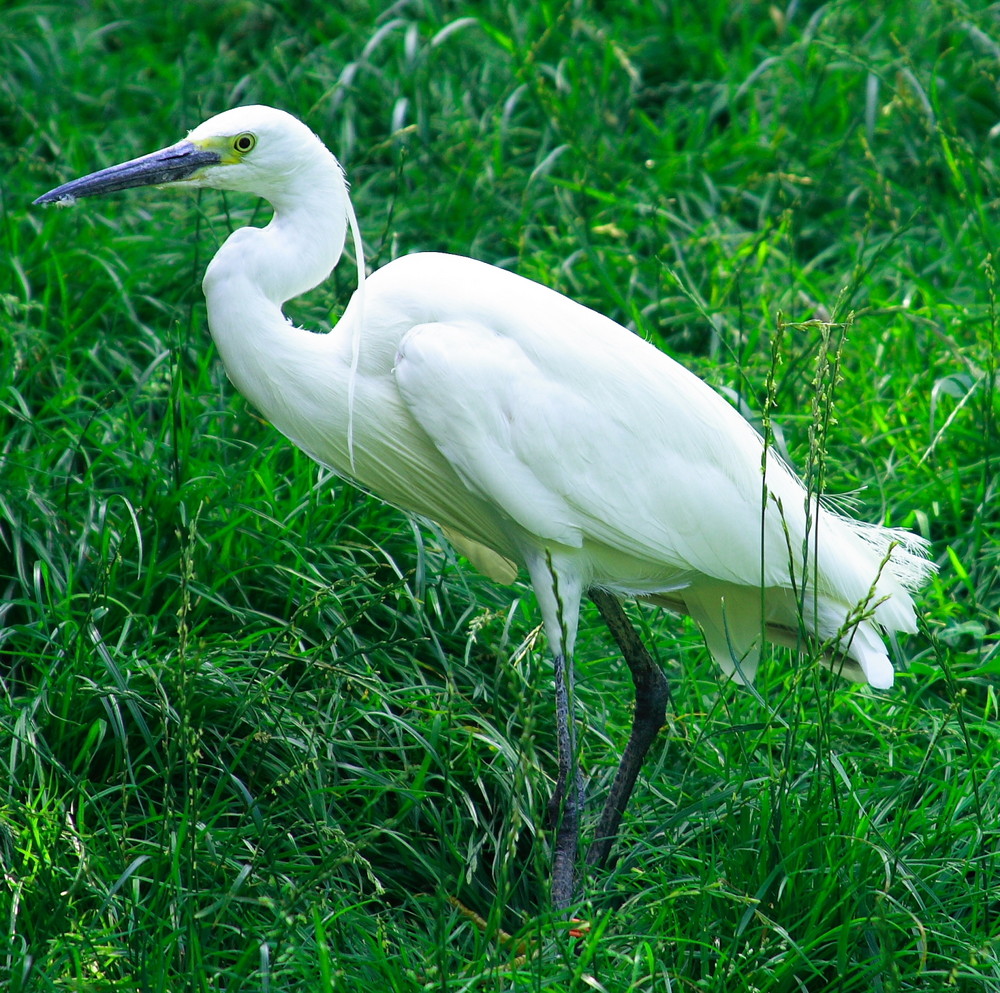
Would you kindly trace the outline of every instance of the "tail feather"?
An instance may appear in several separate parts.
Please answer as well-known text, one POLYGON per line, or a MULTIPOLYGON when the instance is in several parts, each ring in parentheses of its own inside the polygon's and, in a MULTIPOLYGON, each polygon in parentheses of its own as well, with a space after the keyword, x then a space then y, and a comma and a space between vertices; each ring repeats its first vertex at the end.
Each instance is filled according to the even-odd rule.
MULTIPOLYGON (((723 583, 700 584, 661 595, 651 595, 648 599, 678 613, 690 615, 701 626, 709 651, 724 673, 740 683, 752 682, 757 670, 762 639, 794 649, 803 649, 805 641, 823 649, 823 662, 843 677, 882 689, 892 686, 895 672, 880 632, 885 614, 866 600, 850 606, 827 596, 814 596, 811 603, 801 605, 791 589, 765 589, 762 603, 760 589, 723 583)), ((891 613, 892 626, 884 625, 890 631, 910 631, 915 627, 912 600, 907 592, 897 591, 895 598, 904 602, 891 613)))

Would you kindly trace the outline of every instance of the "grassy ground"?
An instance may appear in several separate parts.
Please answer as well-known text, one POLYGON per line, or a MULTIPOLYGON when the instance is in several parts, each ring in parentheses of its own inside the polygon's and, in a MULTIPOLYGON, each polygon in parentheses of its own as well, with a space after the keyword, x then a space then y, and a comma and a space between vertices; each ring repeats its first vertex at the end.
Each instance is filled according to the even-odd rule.
MULTIPOLYGON (((995 991, 1000 989, 1000 787, 997 454, 997 144, 1000 23, 996 10, 944 0, 850 3, 486 2, 141 4, 96 0, 90 3, 6 3, 0 23, 3 235, 0 336, 0 981, 7 990, 334 990, 995 991), (858 515, 925 533, 942 570, 921 599, 922 630, 899 647, 910 668, 890 693, 859 691, 777 650, 752 693, 719 684, 694 626, 671 617, 635 613, 673 680, 674 708, 630 809, 618 864, 584 879, 580 912, 593 928, 577 939, 549 917, 544 809, 554 767, 549 668, 528 589, 498 590, 457 564, 430 533, 325 476, 261 422, 226 382, 207 335, 199 282, 206 261, 231 228, 267 214, 242 198, 143 191, 61 212, 29 209, 30 199, 63 180, 174 141, 208 114, 245 102, 271 102, 303 116, 348 167, 372 265, 428 247, 475 255, 552 285, 638 330, 687 363, 752 415, 768 414, 797 466, 831 493, 854 493, 858 515), (455 896, 488 922, 481 930, 448 900, 455 896)), ((581 644, 580 718, 592 806, 598 804, 628 730, 629 684, 595 616, 587 614, 581 644)), ((353 285, 349 265, 291 312, 315 328, 335 320, 353 285)))

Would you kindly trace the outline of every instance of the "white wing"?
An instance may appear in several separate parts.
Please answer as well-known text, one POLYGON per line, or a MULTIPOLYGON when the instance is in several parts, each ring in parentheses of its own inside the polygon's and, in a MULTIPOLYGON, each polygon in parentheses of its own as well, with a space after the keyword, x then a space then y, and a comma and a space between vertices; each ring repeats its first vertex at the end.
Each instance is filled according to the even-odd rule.
MULTIPOLYGON (((684 585, 695 574, 742 584, 788 585, 788 539, 779 525, 766 533, 763 578, 761 568, 762 445, 756 433, 720 396, 675 362, 614 323, 550 291, 493 269, 501 277, 491 296, 490 321, 457 319, 414 326, 399 345, 395 374, 401 396, 413 416, 473 493, 495 506, 528 535, 573 548, 589 548, 612 568, 616 554, 630 560, 635 576, 595 576, 663 589, 684 585)), ((780 496, 792 521, 802 514, 803 490, 776 459, 766 477, 769 489, 780 496)), ((790 541, 801 544, 802 534, 793 533, 790 541)))

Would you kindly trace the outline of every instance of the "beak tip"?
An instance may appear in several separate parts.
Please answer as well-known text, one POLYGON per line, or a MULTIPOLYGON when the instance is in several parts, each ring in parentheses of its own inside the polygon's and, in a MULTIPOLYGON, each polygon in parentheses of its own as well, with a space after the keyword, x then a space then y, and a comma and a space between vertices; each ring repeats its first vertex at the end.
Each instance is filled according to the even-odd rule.
POLYGON ((76 203, 77 198, 69 194, 55 194, 54 190, 37 198, 32 202, 32 206, 47 206, 68 207, 72 206, 76 203))

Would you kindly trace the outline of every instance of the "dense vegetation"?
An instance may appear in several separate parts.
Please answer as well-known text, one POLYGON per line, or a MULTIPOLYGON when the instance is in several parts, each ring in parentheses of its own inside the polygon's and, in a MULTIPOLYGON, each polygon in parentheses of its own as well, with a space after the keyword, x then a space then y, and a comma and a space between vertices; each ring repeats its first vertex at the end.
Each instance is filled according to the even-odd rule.
MULTIPOLYGON (((953 0, 768 4, 757 0, 549 0, 520 4, 439 0, 139 4, 120 0, 5 4, 0 22, 3 238, 0 291, 0 981, 7 990, 406 990, 995 991, 1000 989, 1000 820, 997 272, 1000 9, 953 0), (693 624, 652 611, 632 611, 673 680, 671 715, 627 817, 619 862, 584 879, 578 913, 592 928, 575 938, 548 911, 546 802, 554 769, 550 670, 528 588, 498 589, 460 565, 434 534, 327 476, 281 439, 231 389, 211 348, 199 286, 205 262, 233 226, 267 219, 267 208, 230 195, 141 191, 63 211, 30 209, 30 200, 61 181, 173 142, 210 113, 251 101, 280 105, 309 121, 346 165, 372 266, 421 248, 467 253, 530 276, 614 317, 678 357, 773 432, 810 484, 852 498, 856 514, 926 535, 941 572, 921 596, 922 630, 898 646, 908 668, 890 693, 843 685, 812 661, 775 649, 753 693, 720 684, 693 624), (478 927, 449 897, 485 918, 478 927)), ((596 810, 628 731, 630 683, 596 614, 586 614, 578 653, 583 757, 596 810)), ((350 265, 290 309, 295 320, 317 329, 336 320, 354 284, 350 265)))

